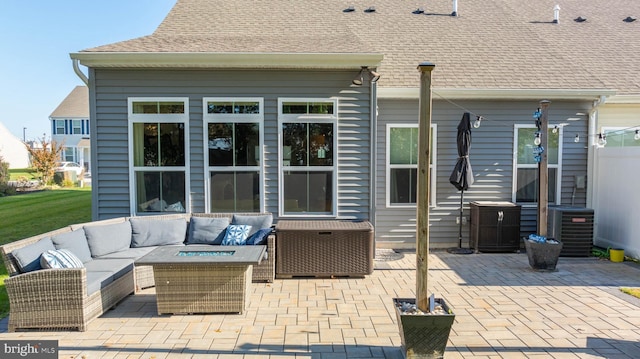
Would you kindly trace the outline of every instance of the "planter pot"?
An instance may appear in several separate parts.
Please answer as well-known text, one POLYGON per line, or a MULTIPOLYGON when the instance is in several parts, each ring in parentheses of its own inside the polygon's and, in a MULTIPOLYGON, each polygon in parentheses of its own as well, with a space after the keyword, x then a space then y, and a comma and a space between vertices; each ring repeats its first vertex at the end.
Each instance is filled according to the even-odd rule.
POLYGON ((423 314, 409 314, 403 313, 398 304, 404 302, 415 304, 415 298, 410 299, 404 298, 393 298, 394 304, 401 337, 403 353, 406 359, 423 358, 443 358, 450 332, 455 316, 441 298, 436 298, 435 302, 443 307, 446 314, 435 314, 431 313, 423 314))
POLYGON ((559 256, 562 249, 562 243, 558 242, 557 244, 531 241, 527 239, 524 239, 524 243, 530 266, 535 270, 546 271, 555 271, 559 256))

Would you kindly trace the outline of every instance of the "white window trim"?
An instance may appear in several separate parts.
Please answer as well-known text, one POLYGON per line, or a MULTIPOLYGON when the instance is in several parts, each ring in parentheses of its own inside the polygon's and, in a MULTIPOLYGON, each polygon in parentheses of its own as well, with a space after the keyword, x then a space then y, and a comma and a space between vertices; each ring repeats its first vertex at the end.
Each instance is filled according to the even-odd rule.
POLYGON ((55 135, 65 135, 66 133, 66 120, 56 119, 55 122, 55 135), (60 128, 62 131, 62 133, 57 132, 60 128), (61 124, 62 126, 59 125, 61 124))
MULTIPOLYGON (((419 128, 419 124, 397 123, 388 123, 386 129, 385 172, 386 181, 385 185, 386 199, 386 208, 416 208, 417 204, 395 204, 391 203, 390 199, 391 169, 394 168, 417 168, 419 164, 413 165, 390 165, 390 152, 391 148, 390 143, 390 133, 392 128, 419 128)), ((429 204, 432 208, 436 206, 437 172, 437 124, 432 123, 431 128, 433 145, 432 145, 430 169, 430 202, 429 204)))
POLYGON ((136 196, 135 175, 137 171, 153 172, 174 171, 184 171, 185 175, 185 210, 188 214, 191 210, 190 195, 190 173, 189 169, 190 161, 189 114, 189 97, 130 97, 128 100, 128 130, 129 170, 130 204, 130 212, 132 216, 139 215, 157 215, 159 212, 147 213, 138 213, 137 209, 136 196), (166 123, 183 123, 185 135, 185 166, 162 166, 154 167, 134 166, 133 133, 133 123, 145 123, 143 122, 166 123), (183 114, 133 114, 133 102, 183 102, 185 110, 183 114))
POLYGON ((278 172, 278 205, 279 217, 286 218, 296 217, 313 218, 336 218, 338 205, 338 160, 339 156, 338 151, 338 99, 333 98, 278 98, 278 172), (296 167, 284 166, 281 153, 283 142, 282 124, 287 122, 308 123, 332 123, 334 126, 334 137, 333 141, 334 155, 333 166, 296 167), (332 212, 328 214, 322 213, 296 213, 286 214, 284 210, 284 180, 283 176, 285 171, 332 171, 333 190, 332 191, 332 212), (332 102, 334 107, 334 114, 283 114, 282 107, 284 102, 332 102))
POLYGON ((264 159, 264 99, 257 97, 203 97, 203 145, 205 170, 204 172, 205 194, 205 212, 209 214, 211 206, 211 178, 210 174, 213 169, 223 172, 228 171, 238 171, 239 168, 248 172, 259 171, 259 195, 260 197, 259 204, 261 212, 265 212, 265 202, 264 159), (259 123, 259 138, 260 160, 258 166, 234 167, 236 166, 209 166, 208 136, 208 124, 213 123, 230 123, 228 122, 241 123, 259 123), (208 114, 208 102, 212 101, 247 102, 259 102, 259 114, 208 114))
POLYGON ((83 129, 82 120, 80 119, 72 119, 71 122, 71 134, 76 135, 82 135, 82 127, 83 129), (76 124, 78 125, 77 128, 78 132, 76 132, 76 124))
MULTIPOLYGON (((514 135, 512 159, 513 164, 512 177, 512 202, 516 204, 517 182, 517 172, 518 168, 538 168, 538 164, 524 164, 519 166, 517 162, 518 156, 518 131, 522 128, 536 128, 536 125, 522 124, 514 124, 514 135)), ((564 128, 561 125, 558 129, 559 142, 558 140, 558 164, 548 164, 548 168, 556 168, 556 201, 548 204, 560 205, 561 201, 562 193, 561 194, 562 182, 563 144, 564 140, 563 132, 564 128)), ((537 207, 538 202, 518 202, 523 207, 537 207)), ((551 129, 555 126, 549 125, 548 128, 551 129)), ((533 143, 533 137, 530 142, 533 143)), ((533 152, 529 155, 533 156, 533 152)))

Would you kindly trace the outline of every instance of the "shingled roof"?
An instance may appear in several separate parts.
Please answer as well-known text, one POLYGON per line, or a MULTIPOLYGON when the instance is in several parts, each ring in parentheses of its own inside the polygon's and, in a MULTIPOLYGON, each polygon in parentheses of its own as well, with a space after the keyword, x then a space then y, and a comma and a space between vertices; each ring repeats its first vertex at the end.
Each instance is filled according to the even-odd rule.
POLYGON ((434 62, 433 87, 444 89, 522 89, 615 90, 620 94, 640 94, 640 21, 624 22, 627 17, 640 17, 640 1, 618 0, 547 0, 525 1, 501 0, 458 0, 458 17, 451 16, 453 1, 359 0, 347 2, 343 0, 179 0, 154 33, 148 36, 84 50, 78 54, 119 53, 157 54, 240 54, 262 56, 273 54, 345 54, 381 54, 382 58, 377 70, 382 76, 379 82, 380 88, 415 88, 419 84, 417 65, 424 61, 434 62), (555 24, 553 8, 558 3, 561 9, 559 22, 555 24), (578 16, 587 20, 582 22, 574 21, 578 16), (424 13, 414 11, 423 6, 424 13), (344 11, 352 5, 355 11, 344 11), (364 11, 374 6, 375 11, 364 11))
POLYGON ((87 86, 76 86, 49 116, 52 118, 89 118, 89 94, 87 86))

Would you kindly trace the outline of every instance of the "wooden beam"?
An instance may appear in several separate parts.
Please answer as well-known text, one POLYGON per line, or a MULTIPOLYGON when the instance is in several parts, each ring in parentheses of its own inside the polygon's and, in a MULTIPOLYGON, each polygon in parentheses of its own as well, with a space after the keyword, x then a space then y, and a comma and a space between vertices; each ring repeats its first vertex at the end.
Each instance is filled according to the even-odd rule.
POLYGON ((416 240, 416 267, 417 271, 416 286, 416 303, 418 308, 424 312, 429 312, 428 277, 429 235, 429 201, 430 193, 429 189, 430 175, 430 149, 431 151, 430 136, 432 111, 431 73, 435 66, 433 63, 424 62, 419 65, 420 77, 419 118, 418 179, 417 187, 416 240))
POLYGON ((537 228, 537 234, 543 236, 547 237, 548 201, 548 185, 549 181, 548 176, 548 109, 551 102, 547 100, 541 100, 540 105, 541 113, 539 126, 541 145, 544 150, 541 155, 541 160, 538 166, 538 182, 539 186, 538 195, 537 228))

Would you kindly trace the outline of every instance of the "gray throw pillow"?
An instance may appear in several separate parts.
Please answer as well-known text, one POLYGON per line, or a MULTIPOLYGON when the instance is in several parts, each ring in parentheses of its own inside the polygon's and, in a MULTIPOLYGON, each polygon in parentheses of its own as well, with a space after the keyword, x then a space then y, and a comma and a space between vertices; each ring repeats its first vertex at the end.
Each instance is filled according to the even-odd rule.
POLYGON ((266 215, 233 215, 231 224, 250 225, 251 229, 248 236, 251 236, 261 229, 269 228, 272 226, 273 218, 274 217, 270 214, 266 215))
POLYGON ((230 222, 227 218, 191 217, 189 228, 189 234, 187 244, 221 244, 225 235, 225 231, 230 222))
POLYGON ((46 251, 51 250, 56 250, 50 237, 45 237, 39 241, 18 249, 11 251, 12 254, 16 260, 19 271, 25 273, 42 269, 40 262, 41 255, 46 251))
POLYGON ((130 248, 132 234, 131 225, 128 221, 122 223, 103 225, 88 225, 84 227, 85 232, 92 257, 98 257, 107 254, 125 250, 130 248))
POLYGON ((179 244, 184 243, 187 231, 187 221, 184 219, 162 220, 138 218, 131 218, 130 221, 132 229, 132 236, 131 247, 144 247, 164 245, 179 244))
POLYGON ((80 229, 70 232, 59 234, 52 237, 51 239, 56 249, 66 249, 73 253, 74 255, 84 263, 88 261, 92 260, 91 254, 84 229, 80 227, 80 229))

